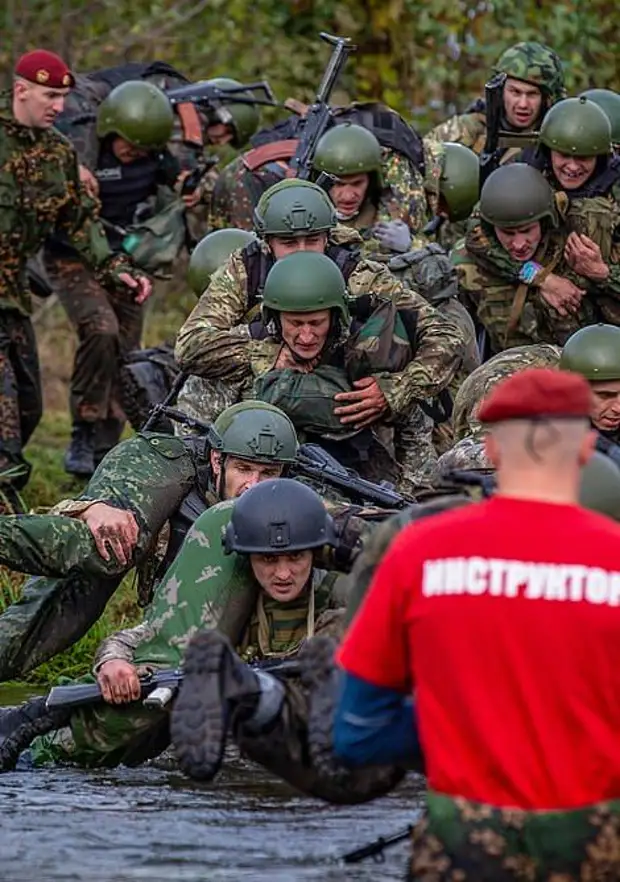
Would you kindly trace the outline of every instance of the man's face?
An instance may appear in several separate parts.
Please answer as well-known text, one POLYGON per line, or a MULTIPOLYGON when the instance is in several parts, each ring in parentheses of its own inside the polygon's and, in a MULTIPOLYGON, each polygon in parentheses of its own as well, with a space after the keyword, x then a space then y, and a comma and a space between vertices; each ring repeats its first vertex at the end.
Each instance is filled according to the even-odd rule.
POLYGON ((138 147, 118 135, 113 138, 111 145, 112 152, 118 161, 124 164, 130 164, 140 159, 144 159, 149 155, 149 151, 143 148, 138 147))
POLYGON ((591 176, 594 171, 596 164, 596 156, 590 157, 578 157, 566 155, 555 151, 551 151, 551 162, 554 175, 563 189, 568 190, 576 189, 584 185, 591 176))
POLYGON ((329 195, 337 210, 339 217, 346 219, 355 217, 359 212, 366 197, 370 179, 367 173, 349 175, 340 175, 338 181, 331 186, 329 195))
POLYGON ((311 360, 319 356, 325 346, 331 325, 331 310, 326 309, 308 313, 300 313, 284 312, 280 313, 280 318, 282 338, 291 351, 302 360, 311 360))
POLYGON ((65 98, 69 92, 69 88, 52 88, 18 79, 14 86, 14 113, 19 122, 32 128, 47 129, 53 126, 56 118, 64 109, 65 98))
POLYGON ((288 237, 270 236, 267 240, 276 261, 298 251, 308 251, 320 253, 324 252, 327 245, 327 234, 323 232, 302 236, 288 237))
POLYGON ((267 595, 277 601, 284 603, 292 601, 299 597, 309 580, 312 568, 313 554, 311 549, 297 552, 285 554, 250 554, 250 564, 256 579, 267 595))
POLYGON ((231 143, 234 138, 234 133, 232 127, 228 124, 217 122, 207 126, 207 139, 209 144, 221 146, 231 143))
POLYGON ((527 129, 533 126, 541 111, 542 103, 542 94, 539 88, 526 82, 511 78, 507 78, 503 92, 504 109, 507 122, 516 129, 527 129))
POLYGON ((604 432, 614 431, 620 429, 620 379, 616 380, 590 382, 593 400, 591 415, 592 422, 596 428, 604 432))
POLYGON ((520 262, 524 262, 529 260, 534 256, 542 238, 541 223, 537 221, 517 228, 505 229, 494 227, 495 233, 500 243, 513 259, 520 262))
MULTIPOLYGON (((246 490, 265 480, 278 478, 282 476, 283 464, 260 463, 229 455, 225 458, 224 469, 224 477, 223 496, 224 500, 237 498, 246 490)), ((211 464, 216 486, 219 486, 222 469, 222 455, 217 451, 211 451, 211 464)))

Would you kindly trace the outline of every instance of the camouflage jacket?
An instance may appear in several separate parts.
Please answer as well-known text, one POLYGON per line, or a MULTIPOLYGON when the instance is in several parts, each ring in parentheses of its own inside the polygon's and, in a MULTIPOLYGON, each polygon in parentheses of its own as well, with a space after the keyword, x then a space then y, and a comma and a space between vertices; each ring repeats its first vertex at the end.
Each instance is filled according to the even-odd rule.
POLYGON ((468 147, 478 154, 482 152, 486 138, 486 117, 484 113, 475 112, 455 115, 432 129, 425 137, 424 141, 456 142, 468 147))
MULTIPOLYGON (((348 279, 348 294, 353 298, 368 294, 387 299, 396 299, 399 306, 414 308, 417 313, 416 335, 418 344, 415 359, 400 373, 377 374, 376 378, 385 396, 393 416, 397 417, 408 413, 415 401, 433 397, 450 382, 459 363, 464 342, 461 332, 452 322, 442 317, 417 293, 407 289, 381 264, 361 259, 348 279)), ((213 379, 228 379, 246 373, 256 347, 247 324, 247 313, 249 308, 246 271, 241 250, 236 252, 212 277, 210 285, 179 332, 174 355, 184 371, 213 379)), ((330 238, 336 244, 360 244, 359 236, 354 231, 338 227, 330 238)), ((263 243, 264 253, 269 254, 267 245, 263 243)))
POLYGON ((11 92, 0 95, 0 308, 16 309, 27 315, 32 310, 25 275, 26 261, 38 252, 47 237, 54 233, 64 233, 83 260, 93 268, 100 281, 110 284, 118 284, 118 274, 132 268, 129 258, 112 254, 103 228, 97 219, 94 206, 80 186, 76 156, 68 141, 53 129, 39 130, 20 125, 13 116, 11 92))
POLYGON ((296 650, 302 641, 313 634, 316 621, 330 606, 343 605, 344 597, 336 588, 337 576, 314 568, 308 590, 298 601, 281 605, 264 596, 252 573, 247 555, 225 554, 222 545, 222 535, 230 519, 234 500, 217 504, 197 519, 187 536, 180 552, 160 583, 142 624, 113 635, 102 643, 96 655, 95 670, 110 659, 132 660, 139 667, 180 667, 187 643, 200 629, 216 628, 226 635, 247 660, 273 655, 286 655, 296 650))
MULTIPOLYGON (((579 328, 597 321, 599 313, 595 301, 588 295, 583 297, 578 313, 563 318, 543 299, 537 286, 523 284, 513 275, 510 281, 489 262, 488 253, 495 236, 488 225, 483 223, 478 229, 475 239, 469 234, 466 243, 456 247, 452 253, 452 260, 458 270, 460 299, 487 332, 493 352, 497 353, 511 347, 545 342, 563 345, 567 338, 579 328)), ((563 255, 566 233, 560 230, 551 230, 544 237, 533 259, 550 271, 569 278, 573 275, 564 262, 563 255)))

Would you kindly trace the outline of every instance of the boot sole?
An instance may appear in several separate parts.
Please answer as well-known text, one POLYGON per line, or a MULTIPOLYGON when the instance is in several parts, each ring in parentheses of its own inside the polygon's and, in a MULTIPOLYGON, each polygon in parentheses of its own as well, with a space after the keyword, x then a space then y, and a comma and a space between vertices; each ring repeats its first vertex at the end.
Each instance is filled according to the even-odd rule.
POLYGON ((172 740, 181 769, 191 778, 202 781, 212 781, 220 768, 225 748, 228 725, 226 709, 222 695, 221 684, 222 661, 229 649, 216 632, 204 632, 197 635, 190 643, 186 652, 183 665, 184 676, 182 685, 173 707, 170 730, 172 740))

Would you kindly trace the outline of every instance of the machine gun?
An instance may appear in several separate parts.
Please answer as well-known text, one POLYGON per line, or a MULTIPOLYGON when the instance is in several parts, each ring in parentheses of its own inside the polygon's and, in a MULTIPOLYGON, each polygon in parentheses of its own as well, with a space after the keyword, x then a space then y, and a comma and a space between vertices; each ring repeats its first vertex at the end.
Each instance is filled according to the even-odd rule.
POLYGON ((408 825, 405 829, 387 837, 380 837, 364 846, 347 853, 343 857, 344 863, 357 863, 370 857, 378 863, 385 861, 383 854, 384 850, 409 838, 413 830, 413 825, 408 825))
POLYGON ((191 103, 204 108, 212 107, 226 103, 234 103, 256 105, 279 106, 275 96, 269 84, 266 80, 245 84, 241 84, 237 86, 215 86, 209 81, 202 81, 165 90, 165 93, 173 107, 177 105, 191 103), (263 92, 263 97, 257 96, 254 92, 263 92))
MULTIPOLYGON (((291 168, 295 171, 295 176, 303 180, 309 180, 313 169, 313 160, 319 140, 332 123, 332 112, 329 102, 334 88, 350 54, 358 48, 347 38, 340 38, 321 31, 320 38, 334 47, 331 57, 323 76, 315 101, 309 108, 304 120, 303 130, 295 153, 291 161, 291 168)), ((316 182, 327 189, 330 183, 334 183, 333 176, 322 174, 316 182)))

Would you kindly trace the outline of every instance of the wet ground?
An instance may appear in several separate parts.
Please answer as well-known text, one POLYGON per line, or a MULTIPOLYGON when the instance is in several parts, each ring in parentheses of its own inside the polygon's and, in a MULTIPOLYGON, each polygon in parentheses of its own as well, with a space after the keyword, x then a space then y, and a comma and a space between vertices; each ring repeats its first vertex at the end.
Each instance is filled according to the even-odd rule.
MULTIPOLYGON (((240 879, 275 882, 314 881, 402 880, 408 847, 406 843, 385 851, 385 863, 379 865, 370 860, 348 867, 340 859, 343 854, 382 835, 390 835, 407 826, 418 815, 420 779, 412 777, 389 796, 363 806, 335 807, 301 796, 257 766, 233 757, 215 782, 207 786, 193 784, 176 771, 151 766, 105 771, 66 769, 14 771, 0 777, 0 882, 123 882, 136 879, 154 882, 215 882, 240 879)), ((0 691, 0 704, 8 704, 17 697, 0 691)))

